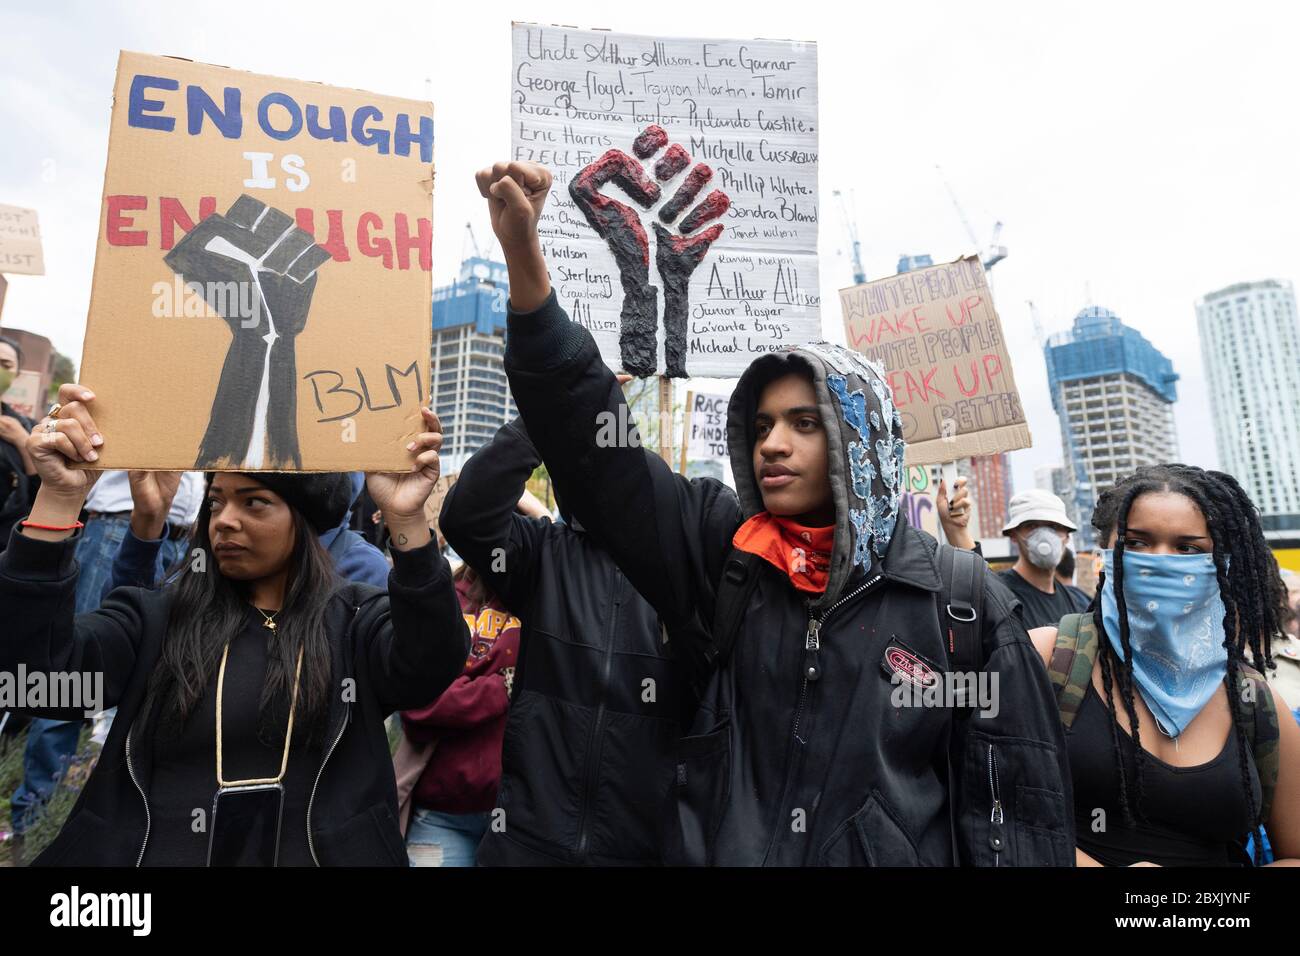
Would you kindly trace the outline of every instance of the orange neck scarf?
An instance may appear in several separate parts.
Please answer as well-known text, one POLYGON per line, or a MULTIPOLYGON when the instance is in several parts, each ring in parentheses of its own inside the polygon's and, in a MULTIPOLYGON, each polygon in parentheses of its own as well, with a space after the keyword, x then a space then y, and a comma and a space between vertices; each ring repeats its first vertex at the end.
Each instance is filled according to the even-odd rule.
POLYGON ((833 549, 834 525, 819 528, 803 526, 789 519, 774 516, 767 512, 761 512, 742 524, 733 537, 733 544, 737 549, 759 556, 785 573, 797 590, 810 593, 824 593, 828 582, 831 554, 833 549))

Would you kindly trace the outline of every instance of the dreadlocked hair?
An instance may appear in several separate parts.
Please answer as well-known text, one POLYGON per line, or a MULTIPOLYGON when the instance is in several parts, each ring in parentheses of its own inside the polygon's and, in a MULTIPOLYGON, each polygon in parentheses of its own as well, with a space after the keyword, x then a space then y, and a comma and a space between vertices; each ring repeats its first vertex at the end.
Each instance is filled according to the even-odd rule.
MULTIPOLYGON (((1126 824, 1132 827, 1135 817, 1142 819, 1143 772, 1147 757, 1141 745, 1135 702, 1130 632, 1123 583, 1123 563, 1128 515, 1134 500, 1145 493, 1178 493, 1193 501, 1206 519, 1213 545, 1212 556, 1225 613, 1223 624, 1227 654, 1227 687, 1242 687, 1247 651, 1254 668, 1261 673, 1274 666, 1270 645, 1285 621, 1286 595, 1277 564, 1265 541, 1257 510, 1237 481, 1227 474, 1178 463, 1144 467, 1100 495, 1091 522, 1106 542, 1115 531, 1113 554, 1114 592, 1117 604, 1123 660, 1119 659, 1109 641, 1100 641, 1099 657, 1103 682, 1108 701, 1113 701, 1112 688, 1117 686, 1129 720, 1135 753, 1132 800, 1120 743, 1120 727, 1113 707, 1108 708, 1119 783, 1119 796, 1126 824), (1235 573, 1228 574, 1230 559, 1235 573)), ((1262 841, 1257 833, 1263 823, 1250 778, 1250 759, 1241 694, 1227 693, 1238 745, 1239 768, 1255 834, 1255 864, 1262 864, 1262 841)), ((1092 608, 1098 634, 1105 634, 1100 600, 1095 600, 1092 608)))

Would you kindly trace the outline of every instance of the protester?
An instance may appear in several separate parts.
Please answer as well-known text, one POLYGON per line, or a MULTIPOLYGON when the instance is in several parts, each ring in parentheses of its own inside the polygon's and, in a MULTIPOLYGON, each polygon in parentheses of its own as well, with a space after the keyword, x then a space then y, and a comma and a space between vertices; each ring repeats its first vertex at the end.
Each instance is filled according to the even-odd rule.
POLYGON ((1008 520, 1002 531, 1017 545, 1018 557, 1014 566, 999 573, 998 578, 1020 602, 1020 612, 1026 627, 1031 628, 1055 625, 1064 615, 1084 611, 1090 602, 1082 592, 1057 580, 1056 570, 1062 558, 1069 534, 1078 529, 1067 517, 1064 504, 1059 497, 1041 489, 1031 489, 1014 495, 1009 503, 1008 520))
MULTIPOLYGON (((39 486, 39 477, 26 449, 26 439, 33 426, 33 422, 6 403, 0 402, 0 537, 0 552, 6 547, 13 524, 28 512, 39 486)), ((0 337, 0 396, 7 392, 22 366, 22 349, 11 339, 0 337)))
MULTIPOLYGON (((74 617, 76 518, 98 473, 70 466, 94 460, 104 445, 91 415, 92 392, 71 383, 26 445, 43 481, 34 506, 0 558, 0 616, 12 624, 0 634, 0 670, 102 673, 104 701, 121 711, 82 796, 58 837, 36 862, 50 865, 354 864, 406 865, 384 726, 387 713, 435 698, 460 672, 469 644, 448 568, 431 546, 422 508, 437 478, 441 427, 432 411, 422 410, 427 430, 413 440, 413 471, 395 475, 371 474, 366 480, 394 535, 389 591, 338 581, 316 536, 329 530, 351 492, 343 476, 221 473, 213 477, 187 549, 193 555, 176 581, 155 592, 124 587, 111 593, 98 611, 74 617), (204 827, 195 827, 195 807, 205 813, 204 827)), ((69 708, 47 707, 40 715, 67 718, 69 708)))
POLYGON ((659 811, 672 779, 675 740, 687 731, 695 699, 673 661, 680 634, 665 635, 655 611, 628 583, 607 551, 562 508, 563 523, 551 523, 540 511, 521 515, 514 504, 541 460, 520 420, 504 426, 467 461, 445 501, 439 523, 448 540, 522 622, 519 657, 501 761, 502 777, 496 806, 509 825, 489 828, 477 852, 479 865, 655 865, 660 862, 659 811))
MULTIPOLYGON (((515 401, 562 500, 608 551, 669 628, 696 624, 712 642, 699 649, 707 689, 692 731, 679 749, 668 824, 670 861, 730 865, 867 864, 1071 865, 1073 833, 1063 735, 1047 681, 1022 626, 995 587, 970 589, 984 674, 998 677, 997 705, 960 720, 955 706, 899 706, 896 688, 909 679, 932 685, 946 668, 949 625, 939 606, 953 582, 937 571, 934 540, 909 527, 900 510, 904 447, 899 416, 881 371, 850 350, 823 344, 795 347, 757 359, 740 379, 730 401, 728 431, 738 495, 713 479, 686 480, 644 449, 630 425, 621 433, 610 424, 631 422, 621 391, 584 327, 568 320, 551 289, 535 226, 552 181, 548 170, 530 163, 501 163, 477 176, 510 271, 510 302, 505 363, 515 401)), ((984 565, 970 556, 977 581, 984 565)))
POLYGON ((1073 774, 1079 865, 1239 866, 1249 861, 1243 849, 1249 834, 1265 825, 1279 864, 1300 865, 1300 728, 1287 715, 1285 704, 1261 676, 1271 665, 1269 642, 1280 632, 1284 603, 1276 563, 1266 544, 1256 509, 1234 478, 1222 473, 1175 464, 1143 468, 1100 496, 1091 522, 1107 547, 1099 599, 1091 614, 1065 616, 1058 627, 1035 630, 1033 640, 1052 675, 1067 736, 1073 774))
POLYGON ((402 713, 403 731, 415 746, 432 746, 432 752, 412 791, 412 817, 406 832, 408 854, 414 866, 473 867, 478 846, 489 823, 489 812, 495 807, 501 775, 501 750, 519 650, 520 623, 469 564, 462 564, 455 574, 456 590, 470 635, 470 650, 463 673, 430 705, 402 713))

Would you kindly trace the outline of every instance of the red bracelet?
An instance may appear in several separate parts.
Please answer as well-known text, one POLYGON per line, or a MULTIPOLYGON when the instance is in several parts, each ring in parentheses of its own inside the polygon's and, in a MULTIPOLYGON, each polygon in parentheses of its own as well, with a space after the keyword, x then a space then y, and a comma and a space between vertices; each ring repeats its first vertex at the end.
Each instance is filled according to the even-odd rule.
POLYGON ((53 526, 35 523, 27 520, 20 522, 21 527, 50 531, 70 531, 84 528, 84 524, 79 521, 67 526, 53 526))

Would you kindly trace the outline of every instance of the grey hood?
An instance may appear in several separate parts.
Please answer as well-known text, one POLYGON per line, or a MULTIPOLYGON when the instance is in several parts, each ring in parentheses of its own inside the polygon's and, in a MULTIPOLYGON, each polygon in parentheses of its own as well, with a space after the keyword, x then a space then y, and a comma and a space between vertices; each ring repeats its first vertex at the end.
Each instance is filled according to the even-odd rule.
POLYGON ((752 451, 755 439, 754 424, 759 389, 774 378, 800 367, 811 369, 820 413, 827 432, 830 479, 835 510, 834 544, 827 590, 812 606, 822 610, 837 601, 851 580, 875 567, 886 552, 897 522, 904 478, 902 424, 882 368, 860 354, 841 346, 822 342, 791 347, 755 360, 741 376, 729 402, 727 432, 732 470, 742 511, 746 519, 763 511, 761 492, 753 474, 752 451))

